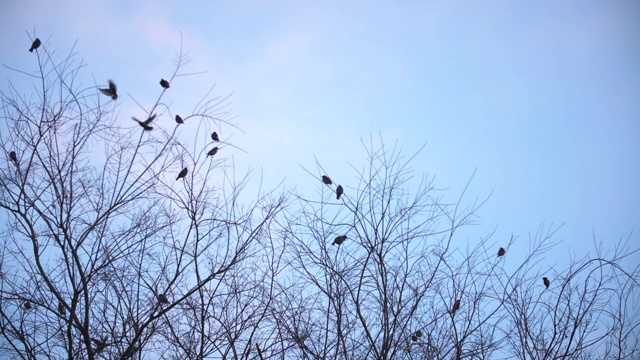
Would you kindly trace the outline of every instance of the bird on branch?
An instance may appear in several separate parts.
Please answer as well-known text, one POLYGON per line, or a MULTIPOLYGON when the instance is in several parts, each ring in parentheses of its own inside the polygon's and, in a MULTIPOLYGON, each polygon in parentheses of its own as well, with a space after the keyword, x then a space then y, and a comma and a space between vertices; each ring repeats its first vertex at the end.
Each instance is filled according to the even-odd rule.
POLYGON ((331 185, 332 183, 332 181, 328 176, 324 175, 322 177, 322 182, 327 185, 331 185))
POLYGON ((160 85, 165 89, 171 88, 170 87, 170 85, 168 81, 164 79, 161 79, 160 81, 160 85))
POLYGON ((186 167, 182 169, 178 175, 176 179, 177 180, 181 179, 179 178, 183 178, 187 175, 188 171, 187 167, 186 167))
POLYGON ((33 42, 30 49, 29 48, 29 52, 33 52, 33 50, 35 50, 39 48, 41 44, 41 40, 38 38, 36 38, 33 42))
POLYGON ((342 236, 337 236, 334 240, 332 244, 333 246, 334 244, 341 245, 347 238, 347 236, 345 235, 340 235, 342 236))

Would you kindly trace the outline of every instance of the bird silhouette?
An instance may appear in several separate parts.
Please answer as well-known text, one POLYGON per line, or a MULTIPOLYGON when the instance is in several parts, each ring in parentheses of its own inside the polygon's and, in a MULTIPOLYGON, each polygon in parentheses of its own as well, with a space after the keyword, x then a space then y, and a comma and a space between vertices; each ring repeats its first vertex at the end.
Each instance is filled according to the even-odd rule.
POLYGON ((16 164, 18 163, 17 156, 16 152, 14 151, 10 151, 9 156, 10 160, 14 162, 16 164))
POLYGON ((102 352, 106 346, 106 338, 105 340, 101 340, 94 338, 92 338, 91 341, 96 345, 95 352, 98 353, 102 352))
POLYGON ((149 125, 156 117, 156 114, 154 114, 150 116, 144 121, 141 121, 134 117, 131 118, 138 123, 145 131, 149 131, 153 130, 153 127, 149 125))
POLYGON ((454 316, 456 312, 460 307, 460 301, 461 300, 457 299, 454 304, 451 311, 454 316))
POLYGON ((412 335, 411 338, 413 342, 417 342, 418 341, 418 337, 416 335, 412 335))
POLYGON ((177 180, 181 179, 179 178, 184 178, 187 174, 188 173, 188 169, 186 167, 182 169, 178 175, 176 179, 177 180))
POLYGON ((341 245, 347 238, 347 236, 345 235, 340 235, 342 236, 337 236, 334 240, 332 244, 333 246, 334 244, 341 245))
POLYGON ((217 147, 212 148, 210 151, 209 150, 207 154, 210 156, 214 156, 217 152, 219 148, 217 147))
POLYGON ((214 131, 211 136, 212 140, 216 142, 219 142, 220 141, 217 132, 214 131))
POLYGON ((29 52, 33 52, 33 50, 35 50, 39 48, 41 44, 41 42, 39 38, 36 38, 33 42, 30 49, 29 48, 29 52))
POLYGON ((332 181, 328 176, 324 175, 323 174, 322 179, 323 183, 327 185, 331 185, 332 183, 332 181))
POLYGON ((169 301, 165 294, 159 294, 158 297, 158 301, 162 304, 169 304, 169 301))
POLYGON ((164 79, 161 79, 160 81, 160 85, 165 89, 171 88, 170 87, 170 85, 168 81, 164 79))
POLYGON ((24 304, 24 308, 28 310, 32 308, 31 303, 29 301, 25 301, 24 304))
POLYGON ((543 277, 543 282, 546 288, 548 289, 550 285, 550 281, 547 277, 543 277))
POLYGON ((422 335, 423 335, 421 330, 417 330, 419 331, 416 331, 415 336, 418 337, 422 337, 422 335))
POLYGON ((115 83, 111 80, 108 80, 109 87, 105 89, 101 88, 98 89, 105 95, 109 96, 114 100, 118 99, 117 91, 117 87, 115 83))
POLYGON ((176 123, 180 124, 184 124, 184 122, 182 118, 178 115, 176 115, 175 118, 176 123))
POLYGON ((344 193, 343 187, 340 185, 339 185, 336 190, 336 194, 337 200, 340 200, 341 195, 344 193))
POLYGON ((498 252, 498 257, 504 256, 506 254, 506 250, 503 248, 501 246, 498 252))
POLYGON ((58 307, 58 311, 60 315, 65 315, 66 311, 64 304, 61 302, 59 302, 58 307))

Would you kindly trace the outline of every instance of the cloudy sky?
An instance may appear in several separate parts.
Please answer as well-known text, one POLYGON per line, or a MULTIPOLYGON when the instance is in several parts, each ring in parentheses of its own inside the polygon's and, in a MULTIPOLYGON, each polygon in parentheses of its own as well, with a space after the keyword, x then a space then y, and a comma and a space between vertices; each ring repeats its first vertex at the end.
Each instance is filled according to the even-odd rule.
MULTIPOLYGON (((189 112, 213 84, 217 95, 234 93, 229 104, 241 131, 224 127, 220 135, 249 153, 227 148, 224 154, 241 168, 252 167, 256 182, 261 171, 268 187, 282 182, 305 193, 317 191, 317 181, 302 168, 316 172, 314 157, 349 190, 349 182, 356 183, 349 163, 362 167, 365 156, 360 140, 381 135, 387 146, 396 143, 407 155, 426 145, 413 164, 418 172, 434 175, 439 188, 450 188, 449 197, 454 200, 476 170, 467 200, 492 196, 479 213, 482 225, 465 234, 471 242, 497 227, 496 241, 518 233, 523 247, 541 223, 567 223, 556 237, 564 240, 558 259, 565 259, 570 253, 585 254, 593 238, 612 244, 633 232, 631 243, 640 246, 640 56, 640 2, 630 1, 582 1, 546 2, 478 1, 473 2, 429 1, 382 2, 376 1, 187 1, 66 1, 62 2, 4 1, 0 3, 0 63, 22 69, 35 69, 35 56, 27 51, 34 32, 51 51, 69 52, 72 45, 86 64, 83 81, 89 86, 113 78, 121 90, 117 110, 125 123, 131 115, 140 112, 132 98, 146 105, 156 100, 161 90, 157 81, 174 73, 173 59, 182 41, 191 61, 183 73, 205 73, 177 78, 164 99, 175 112, 189 112)), ((2 67, 0 77, 19 79, 2 67)))

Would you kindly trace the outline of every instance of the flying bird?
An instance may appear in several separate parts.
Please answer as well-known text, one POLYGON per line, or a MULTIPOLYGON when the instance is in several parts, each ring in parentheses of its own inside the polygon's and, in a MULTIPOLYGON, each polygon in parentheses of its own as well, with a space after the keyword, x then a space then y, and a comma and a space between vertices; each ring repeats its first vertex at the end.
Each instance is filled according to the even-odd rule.
POLYGON ((543 282, 546 288, 548 289, 550 285, 550 281, 547 277, 543 277, 543 282))
POLYGON ((161 79, 160 84, 164 89, 166 89, 170 88, 170 85, 168 81, 164 79, 161 79))
POLYGON ((109 87, 105 89, 101 88, 98 89, 105 95, 109 96, 114 100, 118 99, 117 91, 117 87, 115 83, 111 80, 108 80, 109 87))
POLYGON ((30 49, 29 48, 29 52, 33 52, 33 50, 35 50, 39 48, 41 44, 41 42, 39 38, 36 38, 33 42, 30 49))
POLYGON ((11 151, 9 154, 9 156, 10 160, 14 162, 16 164, 18 163, 17 156, 16 152, 15 151, 11 151))
POLYGON ((169 301, 165 294, 159 294, 158 297, 158 301, 163 304, 169 304, 169 301))
POLYGON ((453 315, 454 313, 455 315, 456 311, 460 308, 460 301, 461 300, 457 299, 454 304, 451 311, 453 315))
POLYGON ((210 151, 209 150, 207 154, 210 156, 214 156, 217 152, 219 148, 217 147, 212 148, 210 151))
POLYGON ((341 196, 344 192, 343 187, 340 185, 339 185, 336 190, 337 201, 338 199, 339 201, 341 196))
POLYGON ((149 125, 156 117, 156 114, 154 114, 150 116, 144 121, 141 121, 134 117, 131 118, 136 121, 145 131, 148 131, 153 130, 153 127, 149 125))
POLYGON ((184 124, 184 122, 182 118, 178 115, 176 115, 175 118, 176 123, 180 124, 184 124))
POLYGON ((178 175, 176 179, 177 180, 181 179, 179 178, 184 178, 187 174, 188 173, 188 169, 186 167, 182 169, 178 175))
POLYGON ((506 254, 506 250, 503 248, 501 246, 498 252, 498 257, 504 256, 506 254))
POLYGON ((334 240, 332 244, 333 246, 334 244, 341 245, 347 238, 347 236, 345 235, 340 235, 342 236, 337 236, 334 240))
POLYGON ((217 132, 214 131, 211 136, 212 140, 216 142, 219 142, 220 141, 217 132))
POLYGON ((331 185, 332 183, 332 181, 328 176, 324 175, 323 174, 322 179, 323 183, 327 185, 331 185))

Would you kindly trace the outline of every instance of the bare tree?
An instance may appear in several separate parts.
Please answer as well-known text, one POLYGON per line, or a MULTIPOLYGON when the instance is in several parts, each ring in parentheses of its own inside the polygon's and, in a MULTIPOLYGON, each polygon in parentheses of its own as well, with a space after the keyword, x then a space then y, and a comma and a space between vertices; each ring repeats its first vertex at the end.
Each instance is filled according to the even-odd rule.
POLYGON ((575 262, 565 273, 553 274, 553 287, 547 290, 542 282, 544 254, 559 244, 552 238, 560 226, 541 227, 524 257, 511 257, 510 250, 523 246, 515 235, 496 244, 490 234, 477 240, 463 240, 458 235, 461 228, 475 223, 476 213, 483 201, 464 206, 462 195, 453 204, 443 201, 444 193, 435 189, 433 179, 415 176, 410 164, 414 156, 406 159, 396 147, 387 148, 381 140, 378 144, 366 143, 367 165, 362 169, 354 168, 357 183, 348 185, 348 179, 318 170, 319 199, 298 196, 298 208, 290 211, 287 258, 292 275, 278 279, 282 290, 272 310, 281 342, 277 348, 291 357, 309 359, 415 359, 576 358, 580 354, 624 354, 628 357, 636 352, 639 323, 630 303, 638 290, 639 268, 624 272, 620 261, 636 252, 626 248, 607 260, 603 256, 575 262), (339 183, 345 192, 338 201, 334 195, 339 183), (595 325, 604 323, 609 326, 605 332, 595 325), (582 288, 575 282, 583 274, 582 288))
MULTIPOLYGON (((79 86, 83 65, 72 50, 59 60, 44 41, 33 57, 37 72, 14 70, 35 88, 33 96, 23 96, 13 82, 1 93, 5 126, 0 137, 6 156, 0 171, 0 206, 6 225, 0 250, 0 352, 16 358, 30 359, 41 358, 205 358, 212 354, 228 354, 226 333, 238 326, 248 326, 241 317, 219 311, 219 306, 236 301, 251 286, 241 267, 268 246, 268 227, 283 207, 284 197, 270 193, 256 196, 252 202, 243 204, 238 198, 246 192, 247 176, 238 181, 226 163, 231 157, 220 152, 214 157, 209 156, 211 130, 233 129, 224 98, 203 98, 181 125, 174 122, 168 107, 161 102, 165 91, 179 91, 176 85, 169 90, 158 87, 158 100, 152 104, 140 104, 139 123, 115 118, 115 81, 106 88, 79 86), (179 125, 201 129, 197 140, 182 139, 179 125), (178 181, 175 176, 185 167, 188 174, 178 181), (188 324, 190 337, 185 337, 184 324, 188 324)), ((181 72, 188 61, 181 50, 175 59, 175 71, 169 81, 179 83, 181 72)))

